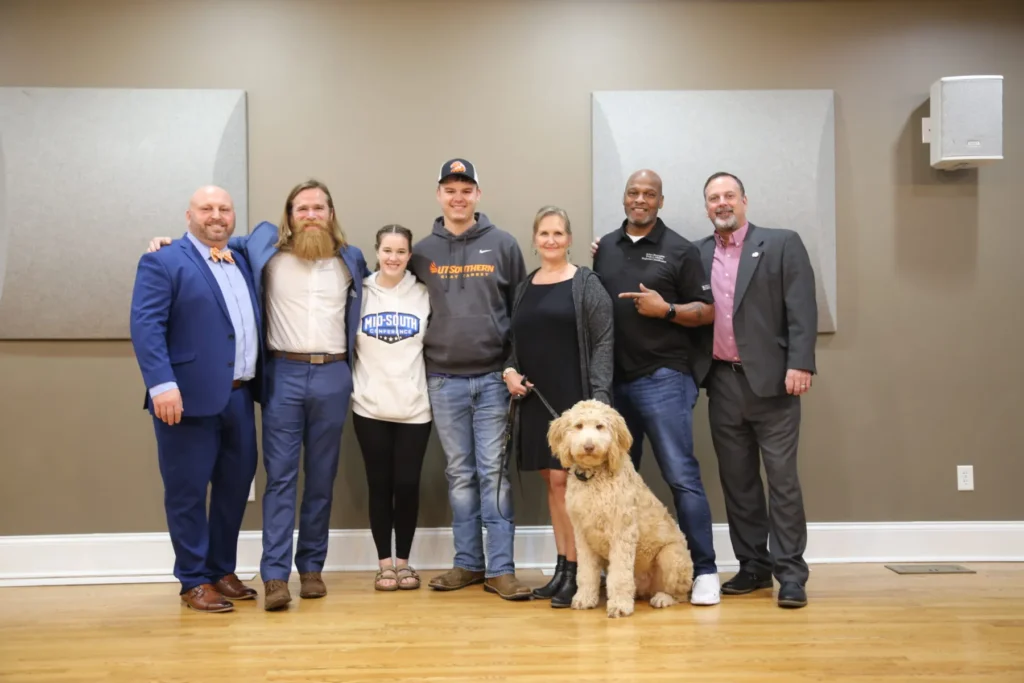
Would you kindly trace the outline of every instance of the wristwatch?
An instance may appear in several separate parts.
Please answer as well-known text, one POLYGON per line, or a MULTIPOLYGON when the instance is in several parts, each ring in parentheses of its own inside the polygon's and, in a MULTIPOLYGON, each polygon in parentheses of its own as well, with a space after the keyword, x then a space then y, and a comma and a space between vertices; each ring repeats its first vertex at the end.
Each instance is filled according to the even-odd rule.
POLYGON ((667 312, 664 316, 664 320, 673 320, 676 314, 676 311, 674 303, 670 303, 669 308, 667 312))
POLYGON ((516 372, 515 368, 511 367, 506 367, 502 372, 501 377, 504 381, 507 377, 507 375, 513 372, 516 372))

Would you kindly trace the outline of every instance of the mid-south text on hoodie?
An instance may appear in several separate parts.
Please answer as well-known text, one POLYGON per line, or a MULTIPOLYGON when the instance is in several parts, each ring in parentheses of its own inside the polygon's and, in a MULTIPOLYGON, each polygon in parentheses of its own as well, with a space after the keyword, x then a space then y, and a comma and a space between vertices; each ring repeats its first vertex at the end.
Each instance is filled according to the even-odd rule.
POLYGON ((509 338, 511 307, 516 286, 527 277, 523 255, 514 237, 493 225, 484 213, 476 213, 476 223, 460 235, 453 234, 444 227, 443 216, 435 220, 432 233, 414 245, 410 268, 428 288, 432 313, 424 344, 426 367, 429 374, 478 375, 501 370, 510 350, 509 338))

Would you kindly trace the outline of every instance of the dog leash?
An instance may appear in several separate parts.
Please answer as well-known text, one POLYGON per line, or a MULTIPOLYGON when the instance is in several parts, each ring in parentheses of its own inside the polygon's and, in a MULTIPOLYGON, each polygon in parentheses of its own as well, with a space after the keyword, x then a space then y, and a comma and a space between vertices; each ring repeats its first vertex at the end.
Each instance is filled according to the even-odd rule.
MULTIPOLYGON (((498 512, 506 522, 511 522, 512 520, 505 518, 501 509, 500 500, 501 485, 502 479, 511 457, 511 446, 513 435, 513 430, 519 402, 531 393, 536 395, 554 419, 559 419, 559 415, 540 391, 535 386, 531 387, 526 386, 527 379, 525 375, 521 378, 521 385, 526 389, 526 393, 521 396, 515 395, 510 396, 509 404, 506 422, 504 450, 499 469, 499 479, 496 492, 498 512)), ((521 485, 521 473, 517 466, 517 475, 521 485)))
POLYGON ((522 379, 522 384, 526 389, 526 394, 524 394, 522 398, 524 398, 533 392, 541 401, 551 415, 553 419, 558 419, 560 416, 553 408, 541 392, 535 386, 531 387, 527 387, 526 384, 527 379, 524 375, 522 379))

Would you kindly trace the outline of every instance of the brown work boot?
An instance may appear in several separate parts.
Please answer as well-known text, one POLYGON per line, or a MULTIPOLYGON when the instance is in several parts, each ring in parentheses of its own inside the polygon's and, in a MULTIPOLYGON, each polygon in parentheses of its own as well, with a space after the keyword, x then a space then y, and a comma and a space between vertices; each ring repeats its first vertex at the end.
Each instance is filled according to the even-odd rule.
POLYGON ((458 590, 484 581, 485 575, 484 571, 471 571, 458 567, 456 567, 448 571, 431 579, 428 585, 435 590, 444 591, 449 591, 458 590))
POLYGON ((306 572, 300 574, 301 587, 300 592, 300 597, 307 599, 324 597, 327 593, 327 588, 321 577, 321 572, 306 572))
POLYGON ((243 584, 239 579, 236 574, 232 573, 225 576, 214 584, 214 588, 228 599, 233 600, 248 600, 257 598, 257 591, 243 584))
POLYGON ((233 605, 209 583, 194 587, 180 596, 183 604, 192 610, 209 613, 228 612, 233 611, 233 605))
POLYGON ((291 600, 290 592, 286 581, 280 580, 270 580, 265 582, 265 601, 264 610, 269 611, 277 610, 286 606, 291 600))
POLYGON ((488 579, 484 582, 484 590, 489 592, 496 593, 502 598, 508 600, 529 600, 532 596, 532 589, 518 580, 513 572, 488 579))

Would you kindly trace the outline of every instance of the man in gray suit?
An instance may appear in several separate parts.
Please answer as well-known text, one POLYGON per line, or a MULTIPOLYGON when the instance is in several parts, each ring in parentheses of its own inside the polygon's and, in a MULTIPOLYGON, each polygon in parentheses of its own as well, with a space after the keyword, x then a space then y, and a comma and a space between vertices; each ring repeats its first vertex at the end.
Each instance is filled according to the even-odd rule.
POLYGON ((800 608, 807 604, 805 587, 809 571, 803 556, 808 536, 797 463, 800 417, 800 396, 810 389, 815 367, 817 312, 814 275, 803 241, 793 230, 758 227, 746 220, 747 199, 742 181, 730 173, 715 173, 704 185, 705 210, 715 227, 714 234, 698 242, 705 270, 709 274, 716 311, 711 334, 712 366, 706 381, 712 439, 718 460, 732 544, 741 570, 722 586, 722 592, 730 596, 773 587, 772 574, 779 580, 778 606, 800 608), (763 459, 768 482, 770 504, 767 512, 758 456, 763 459))

